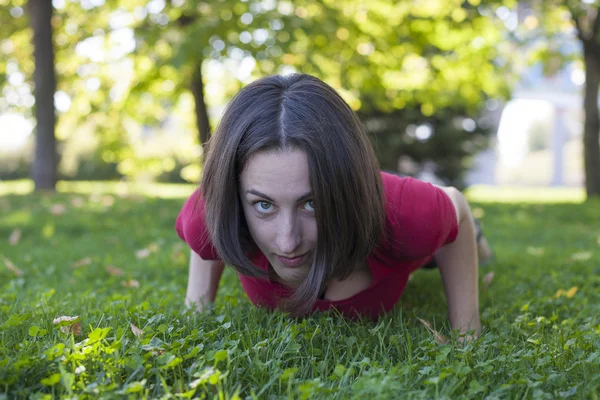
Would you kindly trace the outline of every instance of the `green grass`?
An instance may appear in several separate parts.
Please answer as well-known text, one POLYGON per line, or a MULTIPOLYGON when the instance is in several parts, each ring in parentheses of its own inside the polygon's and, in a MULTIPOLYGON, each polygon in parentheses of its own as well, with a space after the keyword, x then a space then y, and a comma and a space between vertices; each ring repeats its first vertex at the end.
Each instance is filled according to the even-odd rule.
POLYGON ((215 308, 203 316, 183 309, 187 272, 188 250, 173 231, 174 220, 184 199, 180 198, 191 191, 192 187, 150 186, 141 191, 81 183, 55 195, 22 194, 9 184, 0 184, 0 216, 0 398, 104 397, 159 398, 336 398, 597 398, 600 388, 600 204, 596 202, 556 204, 494 203, 481 198, 473 205, 496 252, 497 262, 481 269, 481 276, 494 271, 495 277, 487 290, 481 290, 481 312, 484 331, 480 339, 463 347, 454 341, 440 346, 417 318, 428 320, 444 335, 453 337, 446 320, 446 307, 439 275, 436 271, 417 271, 394 312, 375 323, 366 321, 350 322, 330 312, 299 320, 254 308, 246 298, 233 271, 226 270, 215 308), (51 322, 58 316, 80 316, 81 335, 65 334, 51 322), (22 232, 19 242, 11 246, 9 238, 16 228, 22 232), (7 259, 23 273, 19 276, 5 266, 7 259), (121 269, 122 277, 107 272, 107 265, 121 269), (130 323, 143 330, 141 336, 134 335, 130 323), (148 249, 146 257, 136 257, 137 250, 148 249), (148 193, 159 197, 144 197, 138 193, 148 193))

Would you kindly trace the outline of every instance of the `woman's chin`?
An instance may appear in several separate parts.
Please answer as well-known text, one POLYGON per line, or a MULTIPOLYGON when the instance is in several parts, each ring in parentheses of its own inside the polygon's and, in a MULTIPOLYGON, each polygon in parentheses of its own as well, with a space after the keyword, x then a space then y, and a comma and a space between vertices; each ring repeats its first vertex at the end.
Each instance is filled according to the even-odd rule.
POLYGON ((284 285, 295 288, 300 285, 307 275, 308 271, 304 271, 298 268, 280 267, 275 271, 280 280, 284 285))

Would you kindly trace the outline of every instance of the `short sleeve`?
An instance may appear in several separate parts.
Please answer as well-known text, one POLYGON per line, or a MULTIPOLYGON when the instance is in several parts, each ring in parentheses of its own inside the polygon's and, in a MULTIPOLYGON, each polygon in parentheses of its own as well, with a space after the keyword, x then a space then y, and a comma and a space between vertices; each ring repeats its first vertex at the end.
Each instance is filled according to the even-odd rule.
POLYGON ((188 244, 190 248, 200 256, 203 260, 218 260, 219 256, 210 239, 205 223, 205 204, 201 194, 200 189, 198 189, 187 199, 176 220, 176 231, 180 238, 188 244))
POLYGON ((458 225, 455 208, 451 200, 443 190, 431 184, 409 177, 400 177, 390 174, 382 173, 386 197, 386 226, 387 246, 395 258, 414 260, 421 259, 431 256, 441 247, 454 241, 458 234, 458 225))

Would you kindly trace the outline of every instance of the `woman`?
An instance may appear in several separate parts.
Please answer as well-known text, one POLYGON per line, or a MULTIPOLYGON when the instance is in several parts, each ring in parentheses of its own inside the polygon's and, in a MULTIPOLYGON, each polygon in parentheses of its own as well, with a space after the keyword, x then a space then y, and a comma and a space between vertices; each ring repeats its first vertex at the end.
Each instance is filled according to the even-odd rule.
POLYGON ((411 178, 404 178, 381 171, 365 131, 353 111, 331 87, 313 76, 296 74, 288 76, 272 76, 255 81, 240 91, 229 104, 218 127, 209 144, 201 187, 187 201, 177 219, 176 230, 192 249, 186 302, 200 310, 214 299, 225 263, 236 269, 245 292, 254 304, 272 309, 277 308, 299 315, 334 307, 347 316, 366 315, 374 318, 393 308, 405 287, 410 273, 435 259, 442 277, 447 299, 451 327, 463 333, 480 331, 478 304, 478 260, 474 220, 465 197, 453 187, 439 187, 411 178))

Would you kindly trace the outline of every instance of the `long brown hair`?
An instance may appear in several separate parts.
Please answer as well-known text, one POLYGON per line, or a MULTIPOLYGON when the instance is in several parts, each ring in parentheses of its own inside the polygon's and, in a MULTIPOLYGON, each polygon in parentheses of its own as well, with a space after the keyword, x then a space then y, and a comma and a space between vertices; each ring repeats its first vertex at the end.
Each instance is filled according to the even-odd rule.
POLYGON ((347 277, 366 259, 383 232, 384 222, 384 197, 378 162, 362 124, 348 105, 333 88, 315 77, 303 73, 285 76, 274 75, 260 79, 243 88, 230 102, 216 131, 209 142, 201 186, 202 193, 206 206, 206 225, 213 244, 222 259, 242 274, 257 277, 265 277, 264 273, 252 264, 249 257, 258 249, 249 232, 238 193, 239 177, 250 157, 257 152, 296 149, 304 151, 308 158, 310 182, 316 204, 317 244, 315 259, 308 275, 291 297, 280 303, 280 307, 298 316, 310 311, 329 279, 347 277))

